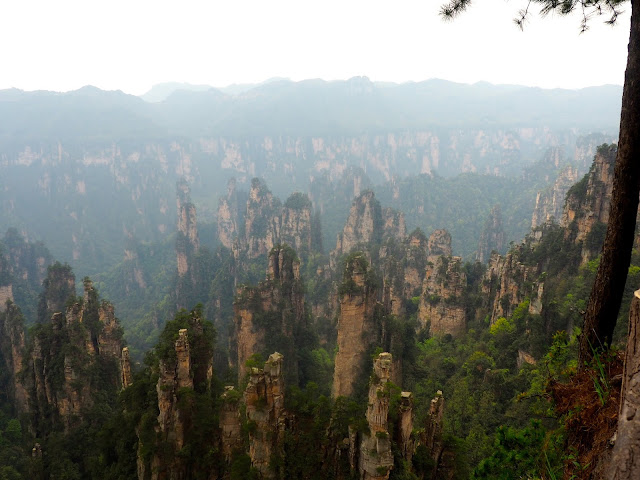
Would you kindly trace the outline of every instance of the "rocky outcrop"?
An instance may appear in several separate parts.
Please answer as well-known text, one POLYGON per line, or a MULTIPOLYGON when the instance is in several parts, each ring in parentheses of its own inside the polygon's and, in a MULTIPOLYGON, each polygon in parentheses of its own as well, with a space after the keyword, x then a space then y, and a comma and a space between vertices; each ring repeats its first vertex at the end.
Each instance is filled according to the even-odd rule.
POLYGON ((348 218, 342 231, 338 236, 335 250, 332 253, 332 257, 336 258, 343 254, 350 252, 359 245, 380 243, 383 235, 383 224, 382 210, 372 191, 366 191, 354 199, 349 214, 348 218))
POLYGON ((224 392, 221 397, 222 404, 220 409, 219 424, 221 435, 222 452, 227 463, 231 462, 232 454, 242 448, 243 444, 242 427, 240 407, 241 394, 232 386, 226 386, 224 392))
POLYGON ((461 258, 451 256, 451 235, 445 230, 435 230, 428 240, 428 261, 426 265, 418 307, 418 314, 419 328, 424 328, 430 324, 430 333, 434 335, 449 335, 458 336, 464 333, 466 326, 465 312, 463 298, 467 283, 461 258))
POLYGON ((127 346, 122 349, 121 360, 121 383, 123 389, 129 387, 133 382, 129 349, 127 346))
POLYGON ((336 267, 338 258, 342 255, 347 254, 357 249, 369 249, 380 244, 384 241, 391 239, 402 241, 406 235, 406 227, 403 213, 387 208, 382 209, 373 192, 368 189, 354 199, 351 206, 348 218, 342 231, 337 237, 336 248, 330 253, 330 262, 332 269, 336 267))
MULTIPOLYGON (((89 279, 85 280, 84 302, 71 304, 64 313, 58 312, 53 314, 50 321, 42 325, 35 334, 25 364, 27 369, 24 375, 24 385, 29 397, 29 406, 34 422, 33 429, 39 434, 44 433, 43 426, 51 421, 51 410, 55 422, 59 422, 67 429, 79 422, 94 402, 94 395, 114 395, 122 384, 121 360, 121 345, 122 331, 114 315, 113 308, 108 302, 101 302, 89 279), (111 363, 113 368, 105 368, 105 375, 97 385, 93 382, 90 374, 92 366, 99 362, 103 367, 111 363)), ((53 269, 45 282, 47 286, 43 299, 47 299, 47 293, 65 291, 52 283, 55 279, 67 285, 70 278, 67 271, 62 277, 59 269, 53 269)))
POLYGON ((428 240, 429 261, 434 262, 440 256, 452 256, 451 235, 446 229, 438 229, 432 233, 428 240))
POLYGON ((156 480, 168 478, 186 478, 187 468, 180 456, 174 454, 181 450, 185 443, 185 435, 190 426, 189 409, 191 403, 187 391, 193 390, 194 383, 191 371, 191 363, 190 348, 187 329, 180 329, 174 345, 175 357, 172 361, 159 361, 159 376, 156 388, 158 403, 157 429, 159 437, 169 451, 163 452, 162 459, 157 452, 152 462, 151 480, 156 480))
POLYGON ((295 253, 290 247, 278 245, 270 251, 267 278, 256 287, 244 286, 239 288, 234 301, 234 333, 232 341, 232 350, 236 353, 235 357, 240 383, 244 378, 247 372, 245 365, 248 359, 255 354, 263 355, 278 348, 287 355, 284 367, 288 380, 293 384, 297 384, 298 370, 296 361, 294 332, 306 322, 303 282, 300 277, 300 263, 295 253))
POLYGON ((561 222, 566 195, 569 190, 578 180, 578 169, 571 165, 564 168, 559 174, 553 185, 547 189, 537 193, 534 210, 532 215, 531 228, 534 229, 548 222, 552 221, 561 222))
POLYGON ((444 398, 441 391, 438 391, 435 396, 431 401, 429 412, 425 422, 425 427, 419 438, 420 443, 425 446, 434 462, 435 467, 433 472, 437 472, 437 468, 444 449, 442 438, 444 410, 444 398))
POLYGON ((227 187, 227 193, 226 197, 220 197, 219 200, 217 214, 217 227, 218 237, 222 245, 227 248, 231 249, 235 240, 238 236, 238 201, 236 189, 236 180, 233 178, 229 180, 227 187))
POLYGON ((505 247, 505 233, 503 229, 501 210, 499 205, 496 205, 490 210, 489 217, 485 225, 479 240, 477 253, 476 254, 476 261, 483 263, 487 262, 490 257, 491 252, 495 251, 499 253, 502 253, 505 247))
POLYGON ((280 222, 279 215, 281 208, 281 203, 279 199, 275 198, 262 180, 254 178, 251 183, 251 188, 245 214, 245 237, 246 251, 249 258, 257 258, 258 256, 267 254, 270 250, 277 242, 280 232, 280 222))
POLYGON ((9 375, 9 391, 5 393, 15 406, 17 412, 22 413, 27 412, 29 408, 27 391, 19 379, 23 364, 23 354, 25 347, 25 335, 22 315, 18 307, 8 297, 3 303, 0 312, 0 368, 9 375))
POLYGON ((286 201, 284 205, 274 196, 261 179, 254 178, 251 183, 251 187, 243 216, 243 228, 241 232, 237 225, 241 222, 235 180, 229 182, 227 196, 219 199, 218 213, 217 218, 219 239, 224 246, 233 250, 237 259, 244 254, 250 260, 269 253, 274 246, 285 243, 292 246, 301 256, 306 257, 312 248, 312 227, 320 228, 312 214, 312 204, 307 195, 297 192, 291 195, 286 201))
POLYGON ((4 271, 9 274, 16 283, 19 282, 33 291, 39 291, 47 275, 48 266, 53 263, 53 258, 45 246, 40 242, 30 242, 24 238, 15 228, 9 228, 0 242, 0 255, 5 259, 4 266, 0 265, 0 270, 4 271))
POLYGON ((406 312, 406 300, 420 295, 427 265, 428 250, 427 239, 421 231, 418 229, 413 232, 403 242, 390 241, 385 243, 379 250, 379 255, 383 285, 383 303, 387 311, 396 316, 403 316, 406 312))
POLYGON ((462 258, 456 257, 439 256, 432 265, 431 263, 427 268, 419 305, 418 318, 420 327, 424 328, 429 324, 431 334, 440 336, 449 334, 455 337, 464 334, 466 326, 466 321, 463 297, 467 284, 466 276, 463 270, 462 258))
POLYGON ((197 432, 201 427, 210 432, 215 427, 211 426, 202 427, 200 417, 207 408, 211 393, 213 347, 208 324, 202 320, 202 311, 197 308, 189 312, 179 312, 173 322, 169 322, 156 349, 158 355, 156 393, 158 414, 154 422, 149 418, 143 418, 136 428, 138 439, 138 450, 137 463, 139 480, 163 480, 192 478, 198 467, 194 465, 188 454, 196 455, 195 450, 210 451, 219 446, 219 437, 214 438, 210 433, 199 437, 197 432))
POLYGON ((391 440, 388 428, 388 418, 390 402, 390 394, 389 385, 393 361, 391 353, 381 353, 375 358, 373 367, 374 373, 369 387, 368 404, 366 415, 369 431, 361 433, 359 465, 360 480, 388 480, 394 461, 391 446, 391 440))
POLYGON ((492 325, 499 317, 509 317, 517 306, 527 298, 531 299, 531 305, 537 305, 538 293, 542 293, 542 288, 538 280, 538 266, 528 266, 518 261, 517 251, 513 251, 504 256, 492 253, 482 285, 482 292, 489 301, 490 320, 492 325))
POLYGON ((615 145, 603 145, 598 148, 591 168, 588 174, 568 191, 562 219, 562 225, 566 230, 565 237, 576 243, 582 242, 582 250, 581 255, 583 263, 593 258, 599 254, 604 238, 608 221, 613 181, 613 173, 617 149, 615 145))
POLYGON ((371 272, 368 263, 363 254, 357 253, 348 256, 343 277, 343 281, 339 289, 340 303, 337 330, 337 352, 334 365, 334 376, 332 390, 333 398, 353 395, 355 381, 362 377, 365 365, 367 349, 376 338, 376 329, 374 323, 374 310, 376 306, 377 291, 371 279, 371 272))
POLYGON ((190 198, 190 190, 186 180, 183 179, 177 183, 177 231, 176 248, 178 272, 179 277, 185 277, 192 267, 190 264, 192 260, 193 254, 197 252, 199 248, 199 240, 197 226, 196 209, 190 198))
POLYGON ((13 289, 11 284, 8 285, 0 286, 0 312, 4 312, 7 307, 7 301, 12 302, 14 301, 13 294, 13 289))
POLYGON ((401 393, 396 431, 396 442, 400 451, 401 456, 410 464, 412 459, 415 447, 415 442, 412 436, 414 424, 413 398, 412 393, 403 391, 401 393))
POLYGON ((402 212, 387 207, 382 210, 383 230, 383 236, 382 240, 384 241, 388 239, 403 240, 406 235, 406 227, 404 215, 402 212))
POLYGON ((249 424, 249 454, 252 466, 257 469, 262 478, 268 479, 275 478, 281 478, 281 472, 274 471, 270 465, 274 458, 283 458, 283 448, 286 414, 284 403, 283 356, 277 352, 270 355, 263 369, 253 368, 249 373, 249 381, 244 393, 247 420, 249 424))
POLYGON ((312 236, 311 232, 312 224, 312 204, 307 195, 300 193, 294 193, 287 199, 281 213, 281 225, 280 236, 277 242, 290 245, 302 256, 306 257, 307 254, 311 252, 312 244, 312 236))
POLYGON ((39 322, 47 322, 54 313, 64 312, 66 308, 66 303, 71 297, 75 297, 75 277, 70 266, 66 264, 63 265, 57 262, 47 268, 47 275, 42 285, 43 289, 39 299, 38 312, 38 318, 39 322))

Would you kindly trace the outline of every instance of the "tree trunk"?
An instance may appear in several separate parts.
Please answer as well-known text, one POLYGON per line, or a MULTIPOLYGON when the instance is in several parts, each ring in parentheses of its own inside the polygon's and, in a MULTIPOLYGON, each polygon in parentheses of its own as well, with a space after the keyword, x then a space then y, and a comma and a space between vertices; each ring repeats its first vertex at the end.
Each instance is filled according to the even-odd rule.
POLYGON ((607 478, 611 480, 637 479, 640 473, 640 289, 634 294, 629 317, 629 336, 626 351, 621 398, 621 405, 618 423, 617 438, 611 454, 607 478))
POLYGON ((593 356, 593 349, 599 349, 610 345, 625 286, 634 238, 640 188, 640 0, 631 0, 632 10, 630 36, 623 94, 619 137, 609 220, 600 263, 585 316, 583 330, 580 338, 579 361, 579 368, 583 369, 585 365, 593 356))

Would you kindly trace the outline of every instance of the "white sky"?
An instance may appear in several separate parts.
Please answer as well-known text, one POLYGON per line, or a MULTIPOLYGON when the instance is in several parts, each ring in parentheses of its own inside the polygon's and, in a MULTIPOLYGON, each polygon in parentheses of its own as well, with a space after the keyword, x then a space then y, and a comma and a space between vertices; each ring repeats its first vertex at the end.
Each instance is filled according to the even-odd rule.
POLYGON ((120 89, 128 93, 141 94, 158 82, 174 81, 223 86, 233 83, 256 83, 275 76, 300 80, 309 78, 344 79, 363 74, 375 81, 418 81, 436 77, 466 83, 484 80, 488 82, 571 88, 623 82, 629 31, 629 2, 625 6, 626 13, 614 28, 602 24, 602 18, 593 18, 589 32, 579 35, 579 16, 566 18, 533 16, 523 33, 511 22, 524 1, 476 0, 471 9, 453 22, 443 22, 438 15, 440 0, 207 0, 153 1, 141 0, 8 0, 0 2, 0 88, 41 89, 67 91, 89 84, 108 90, 120 89))

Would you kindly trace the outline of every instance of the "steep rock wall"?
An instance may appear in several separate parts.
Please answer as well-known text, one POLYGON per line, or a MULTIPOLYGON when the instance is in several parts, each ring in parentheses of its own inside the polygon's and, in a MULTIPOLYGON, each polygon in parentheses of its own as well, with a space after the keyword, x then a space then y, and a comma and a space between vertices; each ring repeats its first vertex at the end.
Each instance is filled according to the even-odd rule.
MULTIPOLYGON (((495 253, 491 256, 482 286, 482 292, 489 301, 490 320, 492 325, 499 317, 507 317, 511 315, 516 307, 528 297, 535 301, 538 297, 538 293, 542 293, 542 284, 538 282, 538 266, 527 266, 518 261, 518 253, 511 252, 504 257, 495 253)), ((533 300, 531 305, 538 305, 533 300)))
POLYGON ((573 166, 568 166, 561 171, 553 185, 549 188, 543 191, 537 193, 534 210, 532 215, 531 228, 534 229, 553 219, 557 222, 561 222, 562 218, 566 195, 572 185, 576 183, 578 179, 578 169, 573 166))
POLYGON ((563 213, 561 225, 566 228, 566 237, 576 243, 582 242, 582 250, 581 254, 583 263, 598 255, 608 221, 613 181, 613 173, 617 150, 615 145, 604 145, 598 148, 590 172, 579 182, 569 189, 563 213))
POLYGON ((263 354, 278 347, 286 354, 284 368, 289 380, 292 384, 297 384, 298 368, 295 358, 295 340, 294 335, 295 327, 303 326, 306 320, 303 282, 300 276, 300 264, 294 251, 289 246, 276 246, 270 251, 267 274, 267 278, 256 287, 244 286, 239 288, 234 303, 234 333, 232 341, 232 348, 235 352, 239 381, 243 380, 247 372, 245 366, 246 361, 254 354, 263 354))
POLYGON ((349 396, 353 394, 355 381, 361 377, 367 350, 375 339, 374 312, 377 292, 369 277, 370 273, 368 263, 362 254, 355 254, 348 259, 344 274, 340 295, 340 310, 338 318, 337 353, 335 358, 332 394, 334 398, 341 396, 349 396))
POLYGON ((463 271, 463 266, 461 257, 439 256, 427 267, 419 304, 418 317, 420 327, 424 329, 429 321, 431 334, 440 336, 448 334, 457 337, 465 333, 466 322, 463 296, 467 285, 466 276, 463 271))
POLYGON ((390 435, 388 429, 388 419, 390 400, 389 382, 390 382, 393 361, 391 353, 384 353, 378 354, 373 363, 374 377, 370 383, 368 397, 368 405, 366 416, 369 432, 363 432, 361 437, 359 465, 360 479, 365 480, 387 480, 389 476, 394 463, 390 435))
POLYGON ((286 415, 284 404, 283 356, 275 351, 269 358, 262 369, 254 368, 249 375, 249 382, 244 393, 247 419, 252 425, 249 431, 249 454, 252 466, 260 472, 261 478, 269 479, 282 477, 280 472, 274 471, 269 464, 274 456, 282 458, 286 415))

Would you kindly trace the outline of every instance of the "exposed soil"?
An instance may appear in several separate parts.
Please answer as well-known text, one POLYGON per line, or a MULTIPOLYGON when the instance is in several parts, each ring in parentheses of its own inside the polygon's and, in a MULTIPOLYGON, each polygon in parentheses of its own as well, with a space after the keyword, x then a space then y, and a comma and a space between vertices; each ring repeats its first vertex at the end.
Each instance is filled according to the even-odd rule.
POLYGON ((608 457, 612 444, 612 439, 616 431, 624 360, 624 356, 622 352, 603 359, 601 369, 597 366, 578 373, 572 377, 569 383, 552 383, 547 387, 553 397, 558 414, 564 418, 568 436, 565 451, 569 454, 565 467, 564 478, 573 480, 601 478, 599 472, 602 467, 602 460, 608 457))

